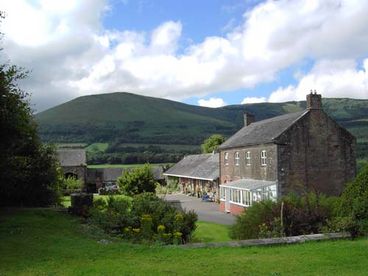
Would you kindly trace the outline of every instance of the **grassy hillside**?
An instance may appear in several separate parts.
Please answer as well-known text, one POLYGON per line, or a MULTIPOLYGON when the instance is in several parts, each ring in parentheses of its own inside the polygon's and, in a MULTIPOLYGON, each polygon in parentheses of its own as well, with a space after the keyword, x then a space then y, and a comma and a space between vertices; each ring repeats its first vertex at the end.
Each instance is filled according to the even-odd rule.
POLYGON ((296 245, 244 248, 209 248, 191 249, 172 246, 144 245, 131 244, 116 240, 112 240, 101 232, 80 223, 80 219, 52 210, 34 209, 10 210, 0 210, 0 275, 234 275, 367 275, 366 268, 368 264, 367 250, 368 240, 362 239, 354 241, 348 240, 321 242, 314 242, 296 245))
MULTIPOLYGON (((229 136, 236 132, 243 124, 243 113, 246 111, 254 114, 257 121, 286 113, 299 111, 305 109, 305 101, 280 103, 264 103, 244 105, 233 105, 220 108, 208 108, 190 105, 163 99, 141 96, 128 93, 113 93, 80 97, 73 100, 40 113, 35 116, 39 124, 41 136, 46 141, 61 143, 65 142, 104 143, 110 144, 106 150, 110 153, 117 152, 126 152, 127 146, 133 144, 141 150, 147 150, 142 148, 142 144, 164 145, 157 151, 161 151, 169 145, 181 145, 177 147, 177 152, 180 154, 187 150, 183 145, 198 145, 211 134, 218 133, 229 136)), ((368 100, 342 99, 323 99, 324 110, 339 123, 344 126, 358 138, 358 154, 360 158, 368 155, 368 100)))

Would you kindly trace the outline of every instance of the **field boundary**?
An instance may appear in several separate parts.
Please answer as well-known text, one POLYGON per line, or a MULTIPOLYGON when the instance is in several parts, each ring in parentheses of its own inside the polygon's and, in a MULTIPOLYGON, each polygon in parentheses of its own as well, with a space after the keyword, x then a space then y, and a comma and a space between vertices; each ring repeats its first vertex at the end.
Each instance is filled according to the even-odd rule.
POLYGON ((190 248, 225 247, 240 247, 261 246, 276 245, 291 244, 295 244, 308 242, 312 241, 335 240, 351 238, 350 233, 345 232, 341 233, 335 233, 315 234, 295 236, 274 238, 256 239, 242 240, 223 242, 198 243, 190 243, 179 246, 181 247, 190 248))

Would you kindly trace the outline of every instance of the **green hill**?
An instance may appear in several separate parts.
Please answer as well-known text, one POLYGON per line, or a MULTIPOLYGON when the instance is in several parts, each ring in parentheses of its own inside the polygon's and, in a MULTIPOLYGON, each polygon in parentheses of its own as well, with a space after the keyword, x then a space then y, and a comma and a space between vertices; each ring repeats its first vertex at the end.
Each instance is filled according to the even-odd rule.
MULTIPOLYGON (((147 147, 151 147, 151 152, 164 151, 162 145, 173 145, 170 150, 182 153, 198 151, 198 145, 211 134, 218 133, 229 136, 236 132, 243 124, 243 112, 246 111, 254 114, 257 121, 286 113, 299 111, 305 109, 305 101, 280 103, 263 103, 244 105, 233 105, 220 108, 209 108, 189 105, 173 101, 121 92, 80 97, 35 115, 43 141, 62 143, 109 143, 106 153, 128 152, 139 145, 137 152, 147 151, 147 147)), ((358 138, 359 145, 358 154, 360 158, 368 155, 368 100, 342 99, 324 98, 323 102, 324 110, 339 123, 344 126, 358 138)))

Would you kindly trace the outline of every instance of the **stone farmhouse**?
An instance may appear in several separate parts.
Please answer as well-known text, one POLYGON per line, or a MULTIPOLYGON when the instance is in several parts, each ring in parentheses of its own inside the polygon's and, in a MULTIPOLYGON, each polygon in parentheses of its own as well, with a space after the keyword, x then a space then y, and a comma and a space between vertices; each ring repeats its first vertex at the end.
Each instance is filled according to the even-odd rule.
POLYGON ((241 212, 255 201, 266 199, 274 200, 281 196, 291 193, 302 194, 309 191, 331 195, 339 195, 342 191, 346 182, 354 177, 356 172, 355 150, 356 138, 346 130, 340 126, 323 111, 322 106, 321 95, 312 93, 307 96, 307 107, 305 111, 283 115, 257 122, 251 114, 244 114, 244 127, 237 132, 219 147, 220 177, 220 210, 236 214, 241 212))
POLYGON ((176 164, 164 173, 164 176, 177 179, 180 186, 181 191, 185 194, 201 197, 206 193, 208 195, 214 200, 219 198, 219 153, 212 153, 210 154, 201 154, 185 156, 181 161, 176 164))

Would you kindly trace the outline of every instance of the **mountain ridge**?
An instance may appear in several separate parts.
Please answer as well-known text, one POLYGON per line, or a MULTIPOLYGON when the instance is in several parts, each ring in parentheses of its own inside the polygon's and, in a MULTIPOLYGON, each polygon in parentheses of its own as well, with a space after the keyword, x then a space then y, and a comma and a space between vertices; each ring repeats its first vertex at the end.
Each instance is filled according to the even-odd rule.
MULTIPOLYGON (((35 118, 38 123, 41 136, 44 141, 51 142, 76 142, 91 143, 102 142, 111 143, 176 144, 199 145, 206 138, 215 133, 229 137, 243 126, 243 113, 246 111, 254 114, 257 121, 284 114, 304 110, 306 106, 305 101, 293 101, 282 103, 259 103, 240 105, 232 105, 216 108, 202 107, 154 97, 142 96, 127 92, 115 92, 111 93, 83 96, 36 114, 35 118)), ((323 109, 340 124, 345 127, 357 137, 360 149, 365 149, 368 153, 368 100, 362 99, 338 98, 323 98, 323 109)))

